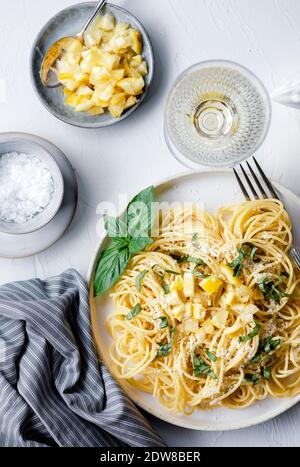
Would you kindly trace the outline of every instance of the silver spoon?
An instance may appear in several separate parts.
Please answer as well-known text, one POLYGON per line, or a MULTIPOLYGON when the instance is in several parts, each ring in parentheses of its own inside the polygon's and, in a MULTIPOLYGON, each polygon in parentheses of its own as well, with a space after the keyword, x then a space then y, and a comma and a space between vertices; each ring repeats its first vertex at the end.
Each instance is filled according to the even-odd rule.
POLYGON ((40 73, 42 84, 46 87, 52 88, 60 86, 61 84, 58 80, 57 75, 54 69, 55 62, 61 57, 72 43, 72 42, 76 40, 80 40, 83 44, 84 39, 84 35, 87 30, 99 12, 106 4, 107 0, 100 0, 94 12, 82 29, 78 34, 74 36, 66 37, 60 39, 51 46, 46 53, 43 59, 40 73))

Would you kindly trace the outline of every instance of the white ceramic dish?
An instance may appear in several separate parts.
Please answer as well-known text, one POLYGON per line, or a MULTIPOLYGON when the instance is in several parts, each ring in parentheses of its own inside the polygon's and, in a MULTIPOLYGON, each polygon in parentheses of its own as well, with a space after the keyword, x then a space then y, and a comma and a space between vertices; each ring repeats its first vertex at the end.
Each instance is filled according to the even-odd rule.
POLYGON ((76 112, 64 103, 64 95, 62 91, 62 87, 54 88, 44 88, 40 78, 40 70, 43 57, 45 52, 54 42, 63 37, 72 36, 78 33, 89 17, 90 17, 96 6, 96 2, 85 2, 73 5, 61 11, 48 21, 38 35, 33 46, 30 59, 30 71, 33 87, 43 105, 57 118, 71 125, 83 128, 103 128, 117 123, 128 117, 135 112, 144 101, 151 85, 154 73, 154 58, 153 51, 150 39, 145 29, 141 23, 136 17, 126 10, 116 5, 107 3, 103 9, 102 14, 107 12, 113 14, 118 22, 124 22, 129 24, 140 31, 143 39, 143 54, 148 64, 149 72, 145 79, 145 92, 140 96, 136 105, 129 109, 118 119, 113 118, 108 111, 99 116, 92 116, 85 112, 76 112))
POLYGON ((48 206, 40 213, 25 223, 21 224, 10 222, 6 222, 0 219, 0 232, 7 234, 12 234, 21 235, 35 232, 47 225, 55 216, 61 206, 64 194, 64 181, 58 164, 52 154, 42 146, 33 138, 28 137, 26 134, 14 133, 7 133, 3 134, 0 134, 0 156, 6 153, 10 153, 15 152, 19 153, 32 154, 38 157, 40 161, 43 161, 49 169, 51 173, 54 186, 54 190, 52 198, 48 206))
POLYGON ((5 140, 13 136, 18 139, 39 145, 42 149, 50 154, 58 166, 63 179, 64 193, 60 207, 57 213, 49 223, 37 231, 31 232, 21 235, 17 235, 0 232, 0 257, 5 258, 22 258, 31 256, 45 250, 61 238, 72 222, 77 206, 78 191, 76 178, 73 168, 63 152, 51 143, 44 139, 36 136, 22 133, 9 133, 0 135, 5 140))
MULTIPOLYGON (((256 425, 272 418, 282 413, 300 401, 300 396, 287 399, 273 399, 269 398, 246 409, 236 411, 222 408, 204 412, 197 411, 189 417, 183 414, 172 414, 165 410, 154 397, 137 390, 125 382, 121 382, 123 389, 136 404, 151 414, 169 423, 186 428, 197 430, 214 431, 232 430, 256 425)), ((218 171, 207 171, 184 174, 156 185, 157 200, 171 202, 178 201, 187 202, 194 201, 204 203, 205 209, 214 212, 219 206, 229 204, 234 201, 243 200, 232 172, 222 170, 218 171)), ((94 300, 91 286, 91 318, 95 343, 100 357, 113 374, 113 365, 107 351, 111 341, 104 325, 104 321, 112 308, 112 301, 106 296, 94 300)), ((295 222, 300 218, 300 199, 294 194, 285 188, 276 184, 288 211, 295 222)), ((93 278, 93 274, 100 254, 107 240, 104 236, 100 241, 89 271, 89 279, 93 278)), ((300 246, 300 230, 295 223, 295 245, 300 246)))

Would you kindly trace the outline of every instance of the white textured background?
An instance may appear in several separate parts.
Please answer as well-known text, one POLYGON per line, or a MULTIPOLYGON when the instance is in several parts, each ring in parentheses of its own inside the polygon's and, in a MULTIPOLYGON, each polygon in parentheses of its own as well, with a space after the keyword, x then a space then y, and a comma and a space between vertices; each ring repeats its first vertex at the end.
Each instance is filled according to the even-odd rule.
MULTIPOLYGON (((7 1, 1 0, 0 33, 0 131, 23 131, 37 134, 48 139, 60 147, 70 159, 78 175, 80 186, 80 204, 76 219, 67 235, 48 251, 30 259, 20 260, 0 260, 0 283, 37 276, 43 277, 58 273, 69 267, 75 267, 85 274, 96 243, 96 205, 103 200, 116 201, 119 192, 131 194, 163 177, 178 173, 184 170, 167 151, 163 134, 163 109, 168 90, 178 74, 193 63, 208 59, 231 59, 249 67, 262 79, 270 92, 300 72, 300 0, 119 0, 114 2, 135 13, 146 27, 153 42, 157 65, 157 72, 152 92, 147 101, 136 114, 124 122, 111 128, 98 131, 82 130, 70 127, 54 118, 41 107, 31 87, 28 70, 29 53, 34 38, 45 22, 59 10, 76 2, 72 0, 21 0, 7 1)), ((173 427, 160 421, 152 420, 168 444, 176 446, 300 446, 300 405, 270 422, 249 429, 224 433, 198 433, 173 427)), ((299 171, 300 151, 300 112, 274 104, 272 126, 266 142, 260 151, 264 166, 272 177, 300 195, 299 171)))

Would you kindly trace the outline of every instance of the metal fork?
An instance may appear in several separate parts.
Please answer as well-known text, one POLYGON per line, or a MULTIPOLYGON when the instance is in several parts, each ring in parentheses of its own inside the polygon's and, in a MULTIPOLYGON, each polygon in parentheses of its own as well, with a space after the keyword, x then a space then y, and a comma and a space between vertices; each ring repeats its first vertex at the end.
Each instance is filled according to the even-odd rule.
MULTIPOLYGON (((265 189, 258 176, 248 161, 246 162, 250 173, 248 174, 241 163, 240 168, 245 179, 252 194, 255 199, 276 199, 281 201, 278 194, 276 190, 270 181, 265 174, 255 157, 252 157, 257 170, 265 185, 266 189, 265 189), (267 195, 267 189, 270 193, 271 197, 267 195), (251 175, 253 180, 251 182, 251 175)), ((251 200, 249 193, 236 169, 233 169, 236 178, 240 188, 246 200, 251 200)), ((299 269, 300 269, 300 254, 294 245, 292 244, 289 254, 293 259, 299 269)))

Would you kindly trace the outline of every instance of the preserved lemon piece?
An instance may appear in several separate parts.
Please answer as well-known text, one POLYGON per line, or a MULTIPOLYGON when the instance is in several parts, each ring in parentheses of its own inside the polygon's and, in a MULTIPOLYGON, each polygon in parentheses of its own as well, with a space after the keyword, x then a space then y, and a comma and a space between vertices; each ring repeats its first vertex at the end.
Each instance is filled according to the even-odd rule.
POLYGON ((224 282, 217 277, 213 275, 207 278, 202 280, 200 283, 200 287, 206 292, 210 295, 211 295, 216 292, 222 287, 223 283, 224 282))
POLYGON ((138 95, 142 92, 145 85, 145 83, 142 77, 140 78, 126 78, 122 80, 118 83, 119 88, 120 87, 126 92, 130 95, 138 95))
POLYGON ((224 327, 225 327, 228 317, 228 310, 224 309, 219 310, 212 319, 211 321, 214 326, 220 329, 221 329, 224 327))
POLYGON ((142 50, 142 40, 140 32, 134 29, 130 29, 129 31, 129 35, 131 42, 131 46, 133 50, 136 54, 141 54, 142 50))
POLYGON ((87 112, 94 116, 101 115, 107 108, 114 118, 120 118, 124 112, 138 103, 137 96, 143 93, 145 86, 145 77, 148 73, 148 65, 142 55, 142 40, 141 33, 126 23, 117 23, 113 15, 107 13, 103 16, 97 16, 85 34, 83 43, 78 39, 73 41, 63 57, 57 61, 56 68, 58 79, 64 85, 65 104, 70 106, 77 112, 87 112))
POLYGON ((233 285, 237 286, 241 285, 241 282, 239 278, 235 277, 234 276, 234 271, 229 266, 225 265, 221 265, 220 268, 221 271, 226 281, 233 285))

